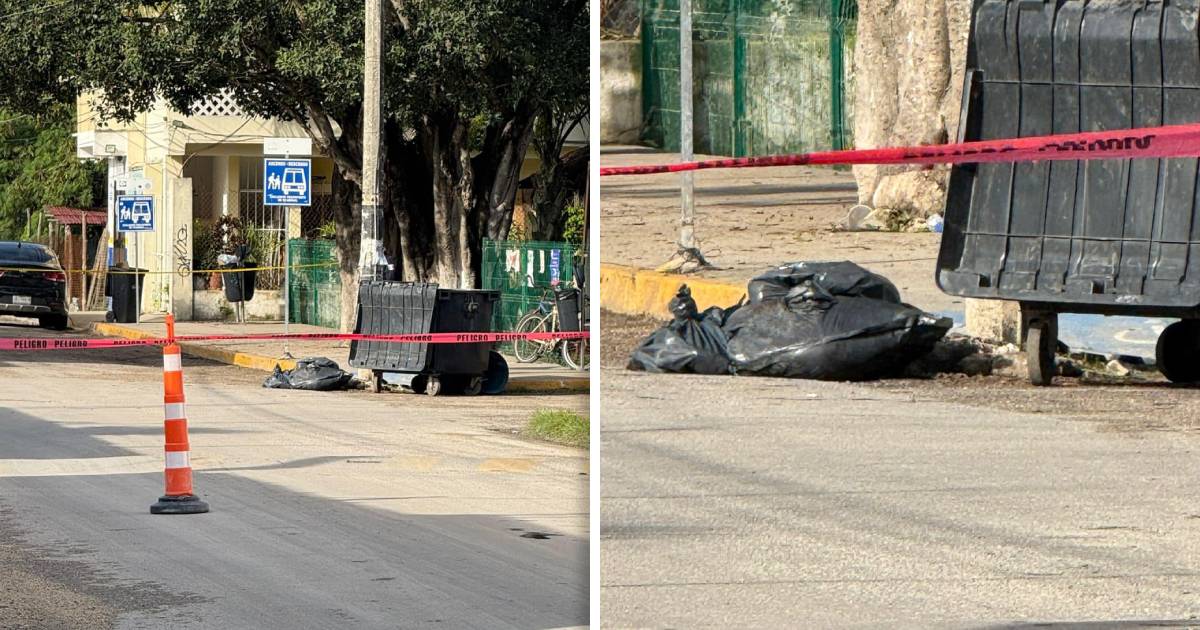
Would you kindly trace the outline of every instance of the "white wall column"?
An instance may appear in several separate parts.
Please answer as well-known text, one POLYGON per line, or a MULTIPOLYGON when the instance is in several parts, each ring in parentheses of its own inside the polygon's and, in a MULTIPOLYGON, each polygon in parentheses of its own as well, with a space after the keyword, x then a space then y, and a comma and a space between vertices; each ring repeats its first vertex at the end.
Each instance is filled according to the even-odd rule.
POLYGON ((193 256, 193 236, 192 232, 193 206, 193 187, 191 178, 173 178, 170 213, 172 218, 173 228, 170 234, 171 243, 169 251, 172 271, 171 278, 171 311, 179 321, 190 321, 193 317, 193 282, 191 273, 193 256))

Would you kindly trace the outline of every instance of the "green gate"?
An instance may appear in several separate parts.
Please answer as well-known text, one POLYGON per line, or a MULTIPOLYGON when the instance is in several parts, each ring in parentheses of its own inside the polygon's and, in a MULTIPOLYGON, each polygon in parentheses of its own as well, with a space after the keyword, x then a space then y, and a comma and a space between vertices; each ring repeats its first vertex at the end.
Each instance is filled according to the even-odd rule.
MULTIPOLYGON (((288 287, 289 318, 292 323, 308 324, 337 329, 340 325, 340 304, 341 282, 337 264, 327 264, 323 266, 304 267, 291 269, 288 287)), ((288 243, 288 265, 319 265, 323 263, 336 263, 336 244, 334 240, 318 239, 290 239, 288 243)))
MULTIPOLYGON (((694 141, 697 153, 740 156, 809 151, 850 147, 851 100, 844 95, 852 90, 853 73, 845 68, 854 44, 856 0, 693 0, 694 141)), ((675 152, 679 147, 679 0, 643 0, 643 101, 646 142, 675 152)))
POLYGON ((574 269, 574 246, 566 242, 524 241, 500 241, 484 240, 482 255, 482 289, 500 290, 501 298, 493 316, 493 331, 513 331, 521 318, 536 307, 544 295, 556 282, 566 284, 572 281, 574 269))

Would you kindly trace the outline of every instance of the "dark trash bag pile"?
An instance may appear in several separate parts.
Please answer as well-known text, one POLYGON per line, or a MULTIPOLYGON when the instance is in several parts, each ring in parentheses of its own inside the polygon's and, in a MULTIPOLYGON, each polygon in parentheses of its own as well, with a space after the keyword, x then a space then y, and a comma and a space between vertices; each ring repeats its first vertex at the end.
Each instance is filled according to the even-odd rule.
POLYGON ((909 363, 930 351, 952 326, 951 318, 938 318, 902 302, 895 286, 887 279, 850 262, 797 262, 778 267, 750 280, 747 301, 724 309, 713 307, 700 314, 686 284, 669 304, 674 320, 647 337, 632 355, 628 369, 658 372, 754 375, 829 380, 868 380, 897 374, 909 363))
POLYGON ((277 364, 272 375, 267 378, 263 385, 266 388, 290 389, 324 391, 345 389, 350 383, 353 377, 350 373, 341 370, 338 364, 330 359, 323 357, 299 359, 295 368, 284 372, 277 364))

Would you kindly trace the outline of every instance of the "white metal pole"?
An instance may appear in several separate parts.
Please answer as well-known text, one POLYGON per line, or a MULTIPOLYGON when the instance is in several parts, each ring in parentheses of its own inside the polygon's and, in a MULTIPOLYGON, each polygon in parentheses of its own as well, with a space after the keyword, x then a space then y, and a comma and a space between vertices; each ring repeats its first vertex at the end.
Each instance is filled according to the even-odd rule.
MULTIPOLYGON (((285 335, 289 334, 290 316, 290 271, 291 267, 290 252, 290 240, 288 237, 288 231, 290 228, 290 223, 291 207, 285 209, 287 220, 284 221, 285 228, 284 235, 284 260, 285 276, 283 296, 284 302, 284 331, 285 335)), ((286 337, 283 344, 284 356, 290 358, 289 341, 286 337)))
MULTIPOLYGON (((692 17, 691 0, 679 0, 680 18, 680 136, 681 162, 693 161, 693 119, 692 28, 692 17)), ((695 248, 694 229, 694 180, 693 173, 689 171, 682 174, 681 187, 681 220, 679 245, 681 249, 689 250, 695 248)))
POLYGON ((135 263, 133 269, 135 284, 135 294, 134 298, 135 308, 135 324, 140 324, 140 310, 141 306, 140 291, 140 275, 137 271, 140 267, 140 232, 134 232, 134 255, 135 263))

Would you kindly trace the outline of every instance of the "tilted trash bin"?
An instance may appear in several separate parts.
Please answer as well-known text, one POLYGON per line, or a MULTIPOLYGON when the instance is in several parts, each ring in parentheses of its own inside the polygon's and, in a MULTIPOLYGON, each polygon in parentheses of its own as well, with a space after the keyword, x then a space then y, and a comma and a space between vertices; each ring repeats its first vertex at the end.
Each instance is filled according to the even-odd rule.
MULTIPOLYGON (((945 293, 963 297, 1013 300, 1021 303, 1031 381, 1048 385, 1053 374, 1059 312, 1182 318, 1161 334, 1157 356, 1159 368, 1171 381, 1200 381, 1200 214, 1197 210, 1197 158, 1171 158, 976 164, 953 167, 949 181, 943 236, 937 266, 937 282, 945 293)), ((1200 122, 1200 40, 1197 36, 1197 2, 1176 0, 1102 3, 1081 1, 981 0, 974 3, 959 139, 971 141, 1200 122)))
MULTIPOLYGON (((491 332, 493 307, 500 298, 499 291, 444 289, 435 284, 375 280, 361 282, 359 286, 357 322, 354 333, 387 335, 472 332, 491 332)), ((383 373, 390 372, 402 375, 406 385, 415 391, 437 395, 449 389, 472 395, 480 393, 489 368, 489 355, 494 343, 436 344, 354 340, 350 348, 350 366, 372 370, 371 388, 375 392, 381 390, 383 373)))

